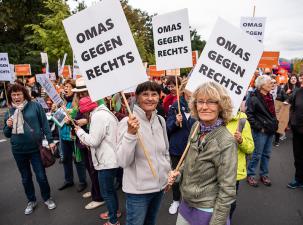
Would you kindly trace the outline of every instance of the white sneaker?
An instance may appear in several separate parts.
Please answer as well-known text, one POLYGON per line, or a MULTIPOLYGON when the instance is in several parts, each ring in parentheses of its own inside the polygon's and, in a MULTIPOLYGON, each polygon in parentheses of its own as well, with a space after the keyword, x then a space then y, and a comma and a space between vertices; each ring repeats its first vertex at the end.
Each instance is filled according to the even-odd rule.
POLYGON ((28 202, 27 206, 24 212, 26 216, 27 215, 28 215, 32 213, 34 209, 37 205, 37 202, 35 201, 33 202, 28 202))
POLYGON ((173 202, 169 208, 169 213, 173 215, 177 213, 179 205, 180 205, 180 202, 178 201, 173 201, 173 202))
POLYGON ((82 197, 85 198, 90 198, 91 196, 91 192, 87 192, 83 194, 82 197))
POLYGON ((280 138, 281 141, 282 139, 282 141, 287 139, 285 132, 280 138))
POLYGON ((49 199, 43 203, 45 203, 46 206, 47 204, 48 209, 50 209, 51 210, 56 208, 56 204, 55 203, 52 199, 49 199))
POLYGON ((94 209, 105 204, 105 201, 99 202, 93 201, 89 203, 85 206, 85 209, 94 209))

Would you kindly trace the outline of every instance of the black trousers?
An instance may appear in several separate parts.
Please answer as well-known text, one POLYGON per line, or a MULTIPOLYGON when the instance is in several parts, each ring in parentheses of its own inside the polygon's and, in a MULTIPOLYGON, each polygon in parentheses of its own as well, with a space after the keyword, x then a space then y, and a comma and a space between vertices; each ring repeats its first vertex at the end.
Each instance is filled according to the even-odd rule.
POLYGON ((293 137, 293 151, 294 159, 295 173, 295 177, 296 181, 301 182, 303 182, 303 133, 298 132, 297 129, 296 129, 292 127, 293 137))
MULTIPOLYGON (((181 197, 181 195, 179 187, 179 183, 174 183, 172 187, 173 195, 173 200, 176 201, 180 201, 181 197)), ((171 159, 172 169, 175 169, 176 168, 178 163, 181 158, 181 154, 180 156, 170 155, 171 159)))
MULTIPOLYGON (((237 203, 236 200, 231 204, 230 213, 230 220, 232 220, 232 217, 236 208, 237 203)), ((236 194, 238 194, 239 186, 239 181, 237 181, 236 184, 236 194)))

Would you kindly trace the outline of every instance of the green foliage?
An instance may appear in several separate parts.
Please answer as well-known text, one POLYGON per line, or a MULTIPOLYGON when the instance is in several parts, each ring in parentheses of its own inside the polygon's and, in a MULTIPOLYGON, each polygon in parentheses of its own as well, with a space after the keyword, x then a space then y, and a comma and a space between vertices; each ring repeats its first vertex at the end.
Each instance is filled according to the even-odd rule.
POLYGON ((301 58, 296 58, 291 60, 293 64, 293 73, 298 74, 303 73, 303 69, 302 71, 300 71, 301 67, 303 68, 303 58, 299 59, 301 58))
MULTIPOLYGON (((72 63, 72 51, 67 37, 63 26, 62 21, 70 15, 70 11, 68 5, 64 1, 60 0, 47 0, 43 2, 44 6, 48 9, 50 13, 46 14, 38 14, 39 17, 42 18, 42 22, 39 24, 31 24, 25 25, 25 29, 26 28, 30 29, 33 33, 25 37, 25 41, 35 46, 42 51, 47 53, 49 58, 50 63, 54 64, 58 59, 63 57, 64 53, 68 53, 66 64, 72 63)), ((34 50, 30 51, 31 55, 38 57, 40 51, 34 50)))

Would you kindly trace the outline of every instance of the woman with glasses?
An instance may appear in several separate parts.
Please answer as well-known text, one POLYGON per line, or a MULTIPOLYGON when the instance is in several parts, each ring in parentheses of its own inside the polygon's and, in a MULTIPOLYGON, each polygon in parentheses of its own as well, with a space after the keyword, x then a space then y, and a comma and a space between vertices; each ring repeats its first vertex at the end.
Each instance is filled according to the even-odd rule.
MULTIPOLYGON (((167 80, 166 85, 170 92, 163 100, 163 107, 165 115, 165 117, 168 113, 169 109, 177 99, 177 93, 176 84, 176 80, 174 76, 170 76, 167 80)), ((179 78, 177 79, 179 87, 181 84, 181 82, 179 78)))
POLYGON ((230 204, 235 200, 236 192, 237 160, 237 145, 235 139, 225 126, 232 116, 232 105, 231 100, 226 91, 223 87, 213 82, 208 82, 201 85, 193 94, 190 106, 192 115, 199 120, 194 124, 189 137, 192 136, 196 126, 199 126, 198 131, 190 141, 191 144, 183 165, 179 171, 171 171, 169 174, 168 184, 172 185, 176 179, 180 174, 180 186, 181 194, 183 198, 179 207, 179 212, 176 225, 223 225, 230 224, 229 218, 230 204))

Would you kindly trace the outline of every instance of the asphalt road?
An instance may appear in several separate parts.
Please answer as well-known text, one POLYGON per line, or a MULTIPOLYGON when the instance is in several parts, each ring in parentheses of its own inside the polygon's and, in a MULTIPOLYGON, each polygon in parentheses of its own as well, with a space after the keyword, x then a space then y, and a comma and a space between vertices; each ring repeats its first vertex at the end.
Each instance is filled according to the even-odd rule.
MULTIPOLYGON (((95 210, 85 210, 84 207, 90 200, 81 198, 81 194, 76 192, 76 186, 63 191, 56 190, 63 182, 63 167, 59 164, 47 169, 47 173, 52 192, 52 195, 57 204, 56 210, 48 210, 42 201, 37 184, 35 184, 37 197, 39 202, 37 207, 33 214, 25 216, 23 212, 26 205, 26 199, 21 182, 21 178, 11 153, 9 141, 5 141, 3 136, 0 132, 0 190, 0 225, 88 225, 103 224, 101 219, 98 218, 99 213, 106 211, 105 205, 95 210)), ((249 187, 244 181, 240 183, 240 187, 238 195, 238 205, 232 223, 234 225, 303 225, 303 189, 292 190, 285 187, 294 174, 291 140, 290 134, 288 134, 288 139, 281 143, 280 147, 273 147, 270 169, 271 177, 273 183, 272 187, 266 187, 261 185, 257 188, 249 187)), ((174 225, 177 217, 168 214, 168 208, 172 199, 172 193, 167 193, 165 197, 160 210, 157 224, 168 225, 174 225)), ((124 215, 121 220, 124 225, 125 217, 124 197, 123 193, 119 190, 119 196, 121 208, 124 215)))

